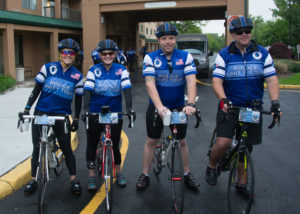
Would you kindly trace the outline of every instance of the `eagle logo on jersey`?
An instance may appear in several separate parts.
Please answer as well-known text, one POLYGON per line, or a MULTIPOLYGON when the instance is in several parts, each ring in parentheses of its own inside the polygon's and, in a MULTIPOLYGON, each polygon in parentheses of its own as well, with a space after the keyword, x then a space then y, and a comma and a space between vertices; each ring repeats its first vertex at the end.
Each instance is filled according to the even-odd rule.
POLYGON ((156 58, 154 61, 154 66, 158 68, 161 67, 162 63, 160 59, 156 58))
POLYGON ((94 72, 95 76, 99 78, 101 75, 101 70, 99 69, 95 69, 94 72))
POLYGON ((262 53, 260 52, 254 52, 252 55, 254 59, 258 60, 262 58, 262 53))
POLYGON ((57 72, 57 67, 53 65, 51 66, 50 66, 49 70, 52 75, 55 75, 57 72))

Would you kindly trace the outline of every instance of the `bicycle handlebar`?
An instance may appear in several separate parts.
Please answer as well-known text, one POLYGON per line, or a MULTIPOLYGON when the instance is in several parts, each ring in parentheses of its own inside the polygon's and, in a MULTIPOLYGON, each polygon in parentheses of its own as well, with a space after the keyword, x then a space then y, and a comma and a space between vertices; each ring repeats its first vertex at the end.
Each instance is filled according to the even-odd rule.
MULTIPOLYGON (((258 111, 262 114, 268 115, 272 115, 272 112, 268 111, 264 111, 259 109, 248 107, 246 108, 250 108, 256 111, 258 111)), ((244 109, 247 107, 242 107, 234 106, 231 104, 228 105, 229 109, 230 112, 230 109, 234 109, 239 110, 244 109)), ((270 129, 271 129, 275 126, 276 122, 276 117, 273 117, 273 119, 271 123, 268 127, 270 129)))
MULTIPOLYGON (((128 115, 126 116, 130 115, 129 123, 128 126, 129 128, 133 128, 133 115, 132 113, 122 112, 107 112, 110 113, 117 113, 119 115, 124 115, 124 116, 128 115)), ((98 115, 98 116, 102 114, 103 115, 102 113, 93 113, 88 112, 84 113, 86 114, 86 129, 89 129, 88 122, 90 114, 91 116, 94 115, 98 115)))

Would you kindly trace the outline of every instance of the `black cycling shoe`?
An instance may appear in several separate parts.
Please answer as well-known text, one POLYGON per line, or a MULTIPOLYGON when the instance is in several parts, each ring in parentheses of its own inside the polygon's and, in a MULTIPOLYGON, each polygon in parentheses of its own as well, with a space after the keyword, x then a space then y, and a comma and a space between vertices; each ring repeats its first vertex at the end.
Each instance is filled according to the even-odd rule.
POLYGON ((215 169, 213 169, 209 167, 207 167, 206 171, 206 175, 205 179, 208 184, 214 186, 217 184, 217 170, 215 169))
POLYGON ((144 173, 142 174, 141 174, 137 183, 136 184, 136 188, 139 190, 143 190, 149 185, 150 181, 150 179, 148 175, 147 177, 144 173))
POLYGON ((38 186, 38 185, 36 180, 32 180, 25 186, 24 191, 24 193, 29 194, 31 194, 35 192, 38 186))
POLYGON ((73 194, 77 195, 81 194, 81 188, 80 183, 76 178, 72 180, 71 183, 71 190, 73 194))
POLYGON ((248 199, 250 196, 250 192, 247 187, 247 184, 238 184, 236 187, 237 192, 245 198, 248 199))
POLYGON ((184 180, 185 184, 193 190, 193 191, 198 192, 199 190, 198 188, 200 185, 199 181, 198 183, 197 181, 191 173, 190 171, 188 174, 184 176, 184 180))

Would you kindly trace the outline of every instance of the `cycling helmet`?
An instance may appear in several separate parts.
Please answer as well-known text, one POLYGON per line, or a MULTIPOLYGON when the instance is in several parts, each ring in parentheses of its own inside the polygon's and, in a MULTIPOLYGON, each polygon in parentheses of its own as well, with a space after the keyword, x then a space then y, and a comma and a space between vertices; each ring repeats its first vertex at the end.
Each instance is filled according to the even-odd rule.
POLYGON ((252 29, 253 27, 251 19, 250 19, 246 17, 243 16, 236 18, 231 21, 229 27, 230 34, 231 33, 233 33, 237 31, 238 29, 243 28, 248 28, 252 29))
POLYGON ((109 39, 105 39, 107 40, 103 40, 98 43, 98 48, 99 52, 106 50, 118 51, 116 50, 118 50, 117 45, 115 42, 109 39))
POLYGON ((76 52, 80 50, 79 44, 74 40, 70 38, 66 39, 65 39, 59 42, 58 45, 58 50, 61 51, 63 49, 71 49, 75 51, 76 52))
POLYGON ((158 26, 156 32, 156 37, 159 38, 165 35, 176 35, 174 36, 178 35, 178 30, 176 26, 176 25, 168 23, 164 23, 164 24, 158 26))
POLYGON ((99 49, 97 48, 95 49, 91 52, 91 56, 93 60, 94 64, 98 64, 101 60, 99 54, 99 49))

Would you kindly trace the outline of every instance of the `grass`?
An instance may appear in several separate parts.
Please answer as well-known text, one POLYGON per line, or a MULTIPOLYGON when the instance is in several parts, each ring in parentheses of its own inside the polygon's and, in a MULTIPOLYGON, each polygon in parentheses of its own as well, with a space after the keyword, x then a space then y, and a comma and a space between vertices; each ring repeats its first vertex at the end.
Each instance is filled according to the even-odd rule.
POLYGON ((0 75, 0 93, 4 92, 5 91, 10 88, 14 87, 14 86, 16 82, 17 81, 9 76, 4 75, 0 75))
POLYGON ((300 73, 296 73, 291 76, 286 78, 279 78, 279 84, 290 85, 300 85, 300 73))

